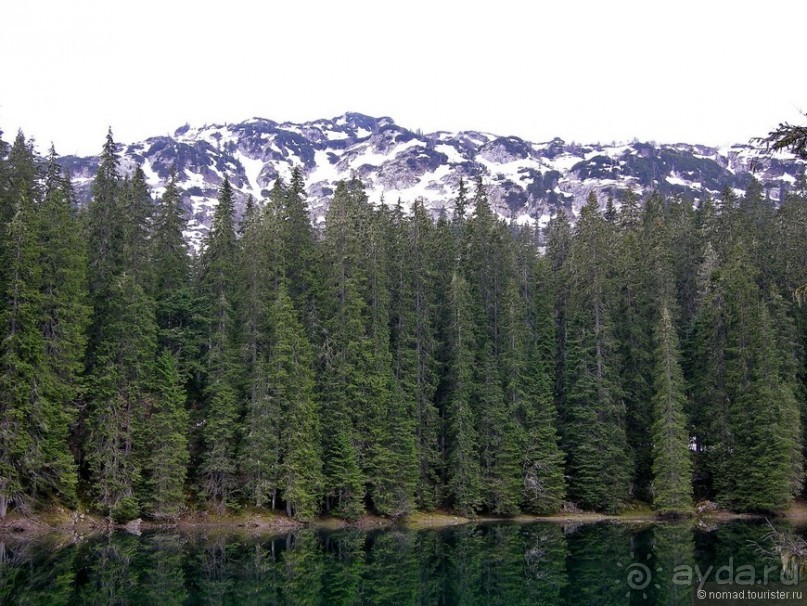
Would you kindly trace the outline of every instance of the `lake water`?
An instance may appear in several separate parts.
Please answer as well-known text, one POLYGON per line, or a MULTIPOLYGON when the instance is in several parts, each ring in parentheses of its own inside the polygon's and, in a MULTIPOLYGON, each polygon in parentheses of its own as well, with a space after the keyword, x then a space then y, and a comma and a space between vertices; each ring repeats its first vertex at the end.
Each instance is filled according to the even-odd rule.
MULTIPOLYGON (((143 604, 151 606, 182 604, 272 604, 339 605, 368 604, 489 605, 547 604, 590 605, 735 603, 697 599, 698 574, 713 583, 717 572, 722 589, 773 589, 780 580, 781 561, 767 558, 757 551, 769 529, 763 522, 732 522, 706 529, 687 524, 655 524, 633 525, 606 523, 563 526, 559 524, 488 524, 435 530, 331 531, 306 530, 287 535, 262 537, 214 532, 186 534, 144 533, 141 537, 120 533, 73 542, 67 537, 54 536, 32 541, 0 538, 0 604, 143 604)), ((807 603, 807 592, 802 599, 778 602, 741 600, 736 603, 807 603)), ((800 589, 779 584, 778 589, 800 589)))

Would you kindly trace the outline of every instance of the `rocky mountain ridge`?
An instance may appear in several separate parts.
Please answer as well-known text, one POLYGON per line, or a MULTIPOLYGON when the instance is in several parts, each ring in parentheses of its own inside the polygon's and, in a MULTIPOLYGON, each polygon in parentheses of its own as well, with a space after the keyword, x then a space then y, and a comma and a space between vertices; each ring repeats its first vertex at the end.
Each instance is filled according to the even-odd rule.
MULTIPOLYGON (((461 176, 470 182, 481 174, 493 208, 505 219, 544 226, 557 211, 575 215, 591 190, 598 194, 603 204, 609 195, 618 201, 622 192, 630 189, 640 196, 656 189, 665 195, 683 195, 697 202, 707 196, 719 197, 727 188, 740 196, 752 178, 757 178, 770 198, 778 202, 786 190, 803 182, 805 163, 788 154, 764 155, 761 149, 749 144, 720 148, 691 144, 657 144, 650 142, 580 144, 559 139, 536 143, 514 136, 501 136, 476 131, 423 133, 400 126, 388 117, 377 118, 349 112, 341 116, 304 123, 281 122, 256 118, 239 123, 179 127, 172 136, 159 136, 120 146, 122 170, 127 173, 140 164, 155 195, 162 193, 172 165, 176 165, 188 215, 187 238, 198 249, 210 224, 219 186, 226 175, 236 191, 239 209, 248 195, 263 200, 278 177, 288 182, 293 167, 299 166, 303 172, 313 221, 322 222, 337 181, 355 176, 363 180, 371 201, 394 203, 400 199, 405 209, 420 197, 435 216, 444 209, 450 214, 461 176)), ((98 156, 82 157, 67 156, 61 159, 72 175, 80 201, 86 202, 91 195, 91 185, 98 163, 98 156)))

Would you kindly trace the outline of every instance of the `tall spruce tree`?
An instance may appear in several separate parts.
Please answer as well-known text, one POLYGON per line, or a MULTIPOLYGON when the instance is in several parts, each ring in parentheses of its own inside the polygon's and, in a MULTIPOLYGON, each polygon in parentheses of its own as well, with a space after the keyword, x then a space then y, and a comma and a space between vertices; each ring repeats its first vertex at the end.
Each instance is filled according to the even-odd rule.
POLYGON ((431 239, 431 222, 421 202, 415 202, 411 219, 405 221, 399 205, 393 212, 391 219, 387 221, 388 279, 390 294, 390 338, 393 357, 393 370, 408 414, 414 420, 419 476, 417 484, 417 503, 420 508, 433 509, 438 504, 439 462, 438 440, 439 416, 433 400, 437 378, 435 370, 435 345, 432 326, 434 312, 431 285, 433 271, 429 251, 431 239))
POLYGON ((468 286, 462 276, 455 272, 451 281, 448 297, 451 316, 447 347, 450 357, 447 370, 448 388, 445 417, 447 449, 446 460, 446 488, 448 495, 448 503, 464 515, 472 515, 479 509, 482 499, 482 492, 478 437, 472 399, 475 387, 473 370, 475 357, 474 325, 468 286))
POLYGON ((88 205, 86 216, 87 226, 89 293, 92 310, 92 317, 88 335, 87 363, 90 369, 95 366, 96 351, 103 337, 102 333, 107 320, 106 315, 107 311, 106 307, 123 267, 123 246, 124 238, 121 205, 122 184, 119 169, 119 158, 110 128, 99 161, 99 167, 93 182, 92 198, 88 205))
POLYGON ((31 501, 32 483, 40 480, 40 468, 45 465, 39 429, 47 427, 49 406, 40 387, 44 368, 44 340, 40 328, 41 295, 39 291, 40 272, 33 196, 37 194, 36 173, 32 148, 20 132, 11 151, 11 186, 8 194, 12 203, 9 222, 4 225, 0 264, 5 269, 2 315, 2 340, 0 344, 0 517, 5 517, 10 505, 25 510, 31 501))
POLYGON ((524 441, 522 464, 523 502, 522 508, 533 513, 553 513, 559 510, 565 492, 564 469, 564 456, 559 444, 557 411, 553 397, 553 390, 555 363, 555 328, 549 264, 546 259, 534 259, 527 253, 525 272, 530 274, 530 266, 535 267, 532 280, 526 275, 528 285, 534 279, 533 288, 523 288, 522 296, 526 297, 525 306, 532 308, 533 314, 527 313, 527 327, 531 330, 524 338, 528 339, 520 371, 523 375, 519 383, 521 405, 518 411, 523 427, 524 441))
MULTIPOLYGON (((553 314, 555 325, 555 364, 554 373, 555 381, 553 392, 556 402, 561 402, 563 398, 563 392, 565 372, 564 366, 566 347, 566 313, 567 289, 564 267, 568 256, 572 238, 571 227, 565 213, 560 212, 551 218, 546 230, 545 238, 546 246, 546 257, 551 270, 551 275, 547 285, 550 290, 553 301, 553 314)), ((561 407, 559 414, 564 412, 561 407)))
POLYGON ((271 393, 275 402, 282 407, 282 424, 280 432, 280 445, 281 459, 279 475, 280 497, 285 502, 287 515, 302 519, 310 519, 316 515, 321 498, 323 486, 321 440, 322 436, 318 406, 314 394, 313 355, 305 333, 300 323, 284 284, 280 284, 270 311, 272 330, 268 375, 271 393))
POLYGON ((163 350, 157 359, 154 368, 151 403, 143 423, 143 435, 144 461, 142 473, 144 510, 153 518, 174 517, 182 511, 185 497, 185 483, 189 458, 187 431, 189 423, 189 416, 185 406, 186 397, 175 356, 167 350, 163 350))
POLYGON ((637 197, 630 190, 626 195, 618 216, 617 227, 612 236, 614 240, 613 273, 619 278, 614 281, 613 298, 614 316, 620 320, 611 324, 615 358, 614 368, 619 372, 619 381, 626 411, 626 432, 633 459, 632 481, 635 496, 648 500, 652 471, 651 419, 653 418, 651 404, 652 392, 653 348, 652 344, 654 315, 653 302, 664 294, 653 288, 654 281, 662 276, 667 277, 669 272, 658 272, 653 262, 654 253, 649 249, 664 231, 663 219, 657 222, 654 218, 662 211, 659 198, 655 193, 647 198, 644 214, 640 208, 637 197))
POLYGON ((201 258, 200 295, 204 303, 203 313, 207 324, 205 353, 206 371, 203 439, 204 447, 200 469, 202 495, 207 503, 221 510, 228 504, 236 487, 236 452, 239 429, 239 411, 236 381, 236 355, 234 351, 236 332, 233 303, 237 247, 234 219, 234 194, 229 181, 225 179, 220 189, 212 226, 201 258))
POLYGON ((477 346, 475 408, 484 488, 484 505, 490 510, 499 513, 515 513, 520 502, 521 476, 519 449, 523 443, 513 399, 506 391, 508 344, 511 335, 508 330, 508 297, 514 293, 513 274, 514 270, 512 237, 502 223, 498 221, 492 212, 482 180, 478 176, 474 194, 474 213, 468 221, 464 234, 466 253, 460 265, 466 274, 473 302, 477 346))
POLYGON ((606 221, 599 214, 596 198, 590 196, 580 215, 565 270, 568 290, 565 329, 567 333, 564 357, 563 445, 568 456, 569 496, 581 506, 606 511, 617 511, 628 498, 631 468, 625 431, 625 412, 613 348, 612 297, 609 275, 611 263, 611 239, 606 221))
POLYGON ((652 435, 653 453, 653 506, 662 513, 686 513, 692 509, 692 466, 688 422, 685 415, 686 401, 683 376, 680 365, 677 334, 669 308, 663 305, 655 333, 656 347, 655 356, 652 435))
POLYGON ((726 375, 731 386, 729 415, 732 440, 727 468, 728 482, 718 499, 735 509, 746 511, 776 511, 785 509, 792 502, 792 453, 799 448, 789 427, 799 425, 799 413, 793 385, 782 375, 780 342, 772 323, 771 314, 757 287, 749 278, 750 271, 743 263, 744 252, 738 251, 724 273, 729 304, 729 331, 726 352, 726 375))
POLYGON ((152 277, 149 264, 149 246, 154 208, 154 204, 148 189, 145 174, 140 166, 136 166, 130 178, 125 178, 120 195, 121 229, 122 237, 121 248, 122 264, 147 293, 152 292, 152 277))
POLYGON ((755 281, 756 273, 749 262, 746 249, 736 244, 720 260, 709 247, 702 267, 701 290, 703 294, 694 332, 691 364, 696 405, 696 434, 705 490, 710 491, 721 504, 742 511, 774 511, 786 508, 801 480, 801 448, 799 437, 792 428, 801 424, 793 374, 783 366, 787 344, 773 326, 771 309, 755 281))
POLYGON ((187 244, 182 234, 186 224, 180 194, 177 184, 176 168, 172 166, 165 190, 155 208, 148 256, 151 262, 152 292, 156 305, 156 317, 159 330, 158 341, 160 347, 166 349, 177 357, 180 374, 186 374, 190 367, 198 367, 198 362, 192 358, 196 352, 194 316, 194 296, 191 285, 191 261, 187 244))
POLYGON ((316 235, 310 221, 303 176, 300 167, 295 167, 292 171, 291 179, 283 197, 281 211, 279 217, 282 243, 286 251, 294 251, 284 261, 284 272, 289 293, 304 325, 311 335, 311 330, 316 321, 315 314, 315 284, 320 279, 316 272, 318 267, 317 258, 316 235))
POLYGON ((238 259, 238 317, 240 361, 245 405, 242 444, 239 460, 244 496, 253 505, 275 507, 280 485, 280 443, 282 403, 272 395, 268 356, 269 326, 267 301, 272 295, 271 276, 279 271, 277 257, 283 257, 276 236, 277 209, 275 200, 267 203, 266 218, 249 198, 241 227, 240 249, 238 259))
POLYGON ((323 326, 320 360, 319 396, 322 406, 323 425, 328 428, 323 439, 326 495, 326 509, 352 519, 363 512, 365 473, 359 464, 360 448, 356 425, 357 416, 364 413, 366 396, 362 387, 364 370, 360 357, 366 339, 365 310, 366 305, 361 295, 366 277, 358 262, 360 251, 359 235, 362 231, 364 219, 359 205, 343 182, 339 182, 328 210, 322 250, 322 274, 325 278, 320 291, 323 326))
POLYGON ((120 521, 137 517, 142 503, 142 494, 138 493, 145 453, 145 419, 150 403, 153 382, 157 332, 153 303, 133 277, 123 272, 109 292, 110 298, 107 304, 103 335, 96 348, 96 363, 88 379, 89 417, 87 421, 88 433, 84 456, 88 462, 95 506, 120 521))
POLYGON ((364 391, 367 398, 365 414, 357 418, 359 435, 363 437, 363 455, 368 483, 368 494, 375 509, 380 513, 395 516, 408 513, 413 509, 418 475, 418 461, 416 439, 417 426, 411 401, 404 396, 395 380, 390 342, 389 292, 387 286, 387 250, 382 222, 377 214, 370 211, 363 188, 355 188, 353 194, 366 213, 367 226, 364 250, 366 255, 362 262, 367 271, 365 298, 367 305, 367 338, 362 354, 365 371, 364 391))
POLYGON ((38 209, 37 231, 39 242, 40 285, 42 310, 41 329, 44 337, 47 383, 43 385, 54 408, 48 428, 53 435, 47 457, 55 463, 61 461, 68 478, 61 482, 60 494, 69 499, 73 498, 72 486, 76 483, 73 456, 69 449, 70 429, 77 416, 77 403, 81 390, 81 375, 84 369, 84 358, 90 310, 88 303, 87 280, 87 255, 81 227, 73 203, 73 195, 69 176, 63 175, 56 161, 55 151, 51 149, 43 199, 38 209))

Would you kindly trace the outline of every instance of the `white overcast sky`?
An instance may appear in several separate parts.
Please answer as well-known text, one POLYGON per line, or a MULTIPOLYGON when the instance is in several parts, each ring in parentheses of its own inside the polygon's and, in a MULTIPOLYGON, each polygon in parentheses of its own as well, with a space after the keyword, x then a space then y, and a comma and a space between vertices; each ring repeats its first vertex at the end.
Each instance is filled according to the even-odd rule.
POLYGON ((127 142, 173 132, 178 126, 239 121, 254 116, 292 122, 332 117, 350 111, 390 117, 407 128, 424 130, 480 130, 541 141, 557 136, 579 142, 646 140, 716 144, 741 142, 766 133, 782 121, 804 123, 800 112, 807 109, 807 3, 802 0, 732 1, 583 0, 462 2, 409 0, 402 2, 228 0, 224 2, 162 0, 158 1, 7 0, 0 2, 0 128, 9 142, 20 127, 43 151, 53 141, 61 154, 98 152, 110 125, 118 141, 127 142))

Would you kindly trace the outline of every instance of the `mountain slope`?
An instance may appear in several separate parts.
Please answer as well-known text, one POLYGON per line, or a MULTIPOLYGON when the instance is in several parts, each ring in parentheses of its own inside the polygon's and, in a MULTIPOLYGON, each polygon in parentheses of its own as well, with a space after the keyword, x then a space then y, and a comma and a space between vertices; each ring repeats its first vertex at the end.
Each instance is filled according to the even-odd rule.
MULTIPOLYGON (((178 128, 172 136, 161 136, 122 146, 123 170, 127 172, 140 163, 155 194, 161 194, 172 163, 176 164, 189 218, 187 237, 198 248, 206 232, 216 203, 217 190, 226 174, 236 191, 240 209, 247 195, 264 198, 278 176, 287 182, 294 165, 303 168, 309 203, 315 221, 322 221, 336 183, 355 175, 365 183, 372 202, 401 200, 405 208, 420 197, 435 215, 442 209, 451 210, 460 177, 471 180, 481 173, 494 209, 504 218, 543 225, 559 210, 575 214, 591 190, 618 199, 620 192, 630 188, 640 195, 656 189, 666 195, 684 195, 696 201, 708 196, 719 196, 727 188, 740 194, 751 180, 751 162, 761 157, 761 151, 747 144, 721 149, 689 144, 661 145, 639 142, 603 145, 567 143, 560 139, 539 143, 474 131, 422 133, 402 127, 387 117, 375 118, 352 112, 338 117, 299 124, 255 118, 241 123, 178 128)), ((762 160, 754 174, 772 199, 777 200, 802 177, 805 165, 787 153, 762 160)), ((64 157, 62 162, 72 173, 80 201, 88 200, 98 157, 64 157)))

